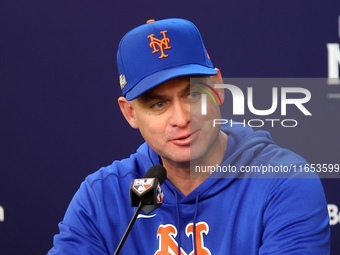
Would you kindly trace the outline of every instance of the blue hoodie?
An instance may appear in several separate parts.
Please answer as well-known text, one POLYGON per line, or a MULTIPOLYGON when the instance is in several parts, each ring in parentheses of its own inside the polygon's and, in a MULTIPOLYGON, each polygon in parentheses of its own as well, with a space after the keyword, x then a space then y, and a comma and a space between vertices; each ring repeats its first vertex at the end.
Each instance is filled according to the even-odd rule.
MULTIPOLYGON (((250 127, 224 125, 223 131, 229 134, 227 150, 221 166, 235 166, 238 170, 247 165, 251 169, 259 169, 264 166, 290 167, 290 173, 276 172, 274 178, 269 178, 261 173, 246 172, 224 173, 213 173, 211 178, 206 179, 203 183, 187 196, 183 196, 167 179, 163 184, 164 198, 163 205, 148 215, 140 214, 120 254, 137 254, 154 255, 173 254, 189 255, 230 254, 234 255, 265 254, 329 254, 330 244, 330 234, 328 212, 322 184, 316 175, 306 176, 296 171, 292 171, 293 167, 308 164, 305 160, 291 151, 279 147, 271 139, 269 133, 262 131, 253 131, 250 127)), ((48 254, 97 254, 113 254, 136 209, 130 206, 129 189, 133 179, 142 177, 152 165, 161 164, 159 156, 145 143, 130 158, 115 162, 111 165, 103 168, 86 178, 72 200, 63 220, 59 225, 60 233, 54 237, 54 246, 48 254)))

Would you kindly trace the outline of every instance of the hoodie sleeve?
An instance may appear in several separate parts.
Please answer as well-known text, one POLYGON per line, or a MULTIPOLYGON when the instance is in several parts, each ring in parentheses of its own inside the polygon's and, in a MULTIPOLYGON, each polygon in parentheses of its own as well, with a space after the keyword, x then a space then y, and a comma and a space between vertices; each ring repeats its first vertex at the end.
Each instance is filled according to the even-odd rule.
POLYGON ((48 255, 53 255, 60 254, 64 255, 69 254, 89 254, 104 255, 108 254, 98 229, 100 222, 97 200, 91 186, 86 181, 81 184, 79 189, 73 198, 65 214, 63 221, 58 224, 60 233, 54 236, 54 247, 49 251, 48 255))
POLYGON ((262 241, 262 245, 260 249, 259 254, 263 255, 268 254, 323 254, 329 254, 330 246, 330 235, 329 220, 326 201, 322 185, 320 179, 316 178, 305 179, 301 178, 288 178, 286 179, 278 179, 269 193, 267 198, 267 202, 263 217, 263 223, 264 231, 262 241))
POLYGON ((115 161, 109 166, 103 167, 94 173, 86 177, 86 179, 80 186, 69 205, 64 217, 63 221, 59 223, 59 234, 55 235, 52 249, 49 251, 48 255, 58 255, 75 254, 84 255, 89 254, 102 255, 113 254, 121 239, 134 213, 134 208, 130 207, 129 190, 132 180, 144 176, 145 172, 158 160, 158 155, 154 152, 151 159, 148 146, 145 142, 138 150, 137 153, 133 154, 128 158, 119 161, 115 161))

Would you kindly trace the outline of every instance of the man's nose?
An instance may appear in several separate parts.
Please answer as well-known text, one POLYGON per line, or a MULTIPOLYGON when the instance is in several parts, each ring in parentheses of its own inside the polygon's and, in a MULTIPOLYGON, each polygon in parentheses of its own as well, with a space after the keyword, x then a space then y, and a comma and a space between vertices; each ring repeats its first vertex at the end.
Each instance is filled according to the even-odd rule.
POLYGON ((175 102, 173 105, 173 109, 171 114, 169 122, 173 126, 181 127, 182 128, 186 126, 190 123, 190 104, 181 102, 175 102))

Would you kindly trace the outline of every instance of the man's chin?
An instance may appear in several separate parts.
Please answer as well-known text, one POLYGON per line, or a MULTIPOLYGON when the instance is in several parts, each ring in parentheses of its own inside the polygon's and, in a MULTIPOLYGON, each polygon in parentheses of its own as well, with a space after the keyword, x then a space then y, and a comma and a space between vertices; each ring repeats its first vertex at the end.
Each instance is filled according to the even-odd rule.
POLYGON ((185 168, 189 168, 190 166, 190 152, 184 153, 179 153, 177 152, 176 154, 166 155, 161 156, 163 162, 166 161, 170 164, 175 166, 178 167, 185 168))

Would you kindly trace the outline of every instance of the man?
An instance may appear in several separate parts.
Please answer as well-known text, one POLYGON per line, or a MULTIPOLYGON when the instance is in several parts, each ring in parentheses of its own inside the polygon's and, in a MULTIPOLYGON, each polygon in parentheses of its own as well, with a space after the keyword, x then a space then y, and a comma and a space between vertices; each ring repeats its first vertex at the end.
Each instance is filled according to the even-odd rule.
POLYGON ((142 177, 152 165, 162 164, 167 170, 167 180, 163 183, 164 203, 150 215, 140 214, 120 254, 234 254, 329 254, 329 220, 323 188, 318 178, 307 178, 301 173, 284 173, 274 178, 255 178, 251 175, 239 171, 213 176, 222 178, 207 178, 206 172, 194 178, 190 178, 190 169, 194 166, 231 166, 240 169, 245 166, 269 165, 274 166, 308 164, 301 157, 274 144, 267 132, 253 130, 248 127, 213 127, 211 120, 220 116, 220 108, 213 105, 211 97, 207 102, 207 115, 200 114, 202 99, 209 89, 223 102, 224 98, 222 89, 214 90, 212 84, 222 83, 220 70, 214 69, 197 28, 188 21, 180 19, 168 19, 159 21, 151 20, 127 33, 120 42, 117 59, 123 96, 117 100, 125 118, 133 128, 139 129, 146 142, 129 158, 114 163, 87 177, 74 197, 60 225, 60 233, 54 237, 54 246, 48 254, 113 254, 135 210, 130 207, 129 188, 133 179, 142 177), (189 83, 192 77, 202 81, 189 83))

